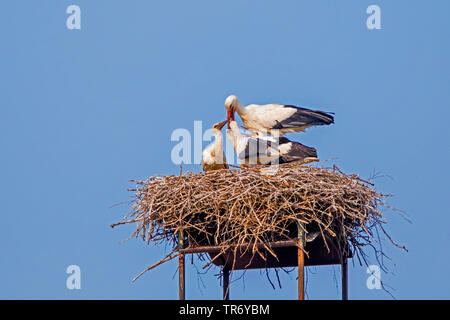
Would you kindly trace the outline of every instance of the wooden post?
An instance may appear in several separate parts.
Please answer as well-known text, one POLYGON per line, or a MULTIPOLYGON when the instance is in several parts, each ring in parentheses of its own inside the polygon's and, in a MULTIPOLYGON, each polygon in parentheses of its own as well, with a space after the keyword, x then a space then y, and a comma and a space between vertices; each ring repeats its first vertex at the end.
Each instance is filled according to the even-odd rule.
MULTIPOLYGON (((183 253, 179 255, 179 300, 185 300, 185 258, 183 253)), ((182 230, 179 231, 178 240, 178 246, 179 250, 183 249, 184 245, 184 234, 182 230)))
POLYGON ((342 283, 342 300, 348 300, 348 266, 347 257, 343 257, 343 260, 341 265, 342 283))
POLYGON ((304 231, 302 227, 301 223, 297 223, 298 233, 298 300, 304 300, 304 254, 303 250, 304 246, 304 231))
POLYGON ((230 272, 229 268, 225 265, 222 270, 223 274, 223 300, 229 300, 229 294, 230 288, 229 278, 230 272))

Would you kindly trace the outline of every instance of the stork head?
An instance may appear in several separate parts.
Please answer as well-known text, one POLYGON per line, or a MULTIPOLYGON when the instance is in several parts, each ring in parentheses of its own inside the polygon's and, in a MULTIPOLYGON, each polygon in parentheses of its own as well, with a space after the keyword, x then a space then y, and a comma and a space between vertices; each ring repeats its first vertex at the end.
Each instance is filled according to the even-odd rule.
POLYGON ((236 109, 240 104, 240 102, 236 95, 231 95, 227 97, 225 101, 225 107, 227 110, 227 118, 228 128, 230 128, 230 120, 234 120, 234 114, 236 110, 236 109))
POLYGON ((216 130, 221 131, 223 127, 225 124, 226 122, 227 124, 227 120, 224 120, 224 121, 217 123, 215 123, 212 127, 213 130, 216 130))

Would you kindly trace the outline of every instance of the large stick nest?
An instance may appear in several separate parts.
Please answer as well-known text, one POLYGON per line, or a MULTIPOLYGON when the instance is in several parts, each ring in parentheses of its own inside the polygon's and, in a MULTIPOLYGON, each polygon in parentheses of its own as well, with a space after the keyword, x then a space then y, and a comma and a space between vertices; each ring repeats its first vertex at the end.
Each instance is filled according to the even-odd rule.
POLYGON ((258 245, 275 241, 295 238, 298 222, 302 225, 308 233, 319 232, 325 242, 332 237, 355 252, 368 245, 373 247, 374 229, 381 230, 391 239, 382 226, 385 222, 380 209, 386 205, 385 200, 388 196, 377 192, 371 183, 362 179, 355 175, 345 175, 335 165, 331 168, 293 165, 280 165, 277 171, 267 173, 259 169, 222 170, 205 173, 194 173, 166 176, 154 176, 145 181, 134 181, 137 187, 129 190, 135 193, 132 210, 124 220, 111 226, 132 223, 136 223, 136 230, 132 235, 150 243, 168 243, 175 249, 168 256, 160 261, 157 265, 176 257, 179 230, 183 232, 186 241, 190 246, 209 245, 220 246, 225 250, 247 243, 255 254, 259 252, 258 245))

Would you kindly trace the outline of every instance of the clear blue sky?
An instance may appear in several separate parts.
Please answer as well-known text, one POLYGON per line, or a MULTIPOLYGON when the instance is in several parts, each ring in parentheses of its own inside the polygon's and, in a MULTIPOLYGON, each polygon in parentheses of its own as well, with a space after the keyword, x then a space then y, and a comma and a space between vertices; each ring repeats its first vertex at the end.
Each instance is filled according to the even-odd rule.
MULTIPOLYGON (((112 230, 108 225, 119 220, 130 208, 126 205, 110 208, 113 204, 130 199, 128 179, 144 179, 151 175, 179 173, 179 168, 170 161, 172 131, 177 128, 193 129, 194 120, 203 120, 204 130, 225 117, 224 100, 231 93, 238 95, 244 104, 278 102, 319 108, 337 113, 335 125, 288 136, 318 149, 321 159, 337 158, 336 163, 345 171, 368 177, 375 170, 391 177, 377 179, 379 191, 395 194, 392 204, 408 213, 413 224, 387 211, 388 229, 396 241, 407 246, 408 254, 384 242, 392 272, 381 276, 397 298, 450 298, 450 256, 449 161, 450 155, 448 122, 450 117, 449 62, 450 2, 446 0, 422 1, 347 0, 343 1, 225 1, 165 1, 59 0, 19 1, 7 0, 1 4, 0 92, 2 97, 0 120, 0 213, 0 298, 80 299, 177 299, 176 261, 170 262, 150 272, 132 285, 131 278, 166 254, 166 248, 149 246, 136 239, 120 244, 133 230, 132 225, 112 230), (82 290, 67 290, 65 268, 73 264, 81 266, 82 290), (80 5, 82 12, 82 30, 68 30, 66 8, 72 4, 80 5), (366 9, 372 3, 381 7, 382 30, 368 30, 366 9)), ((281 277, 283 288, 274 290, 258 271, 250 271, 243 280, 232 283, 231 298, 296 299, 296 275, 281 277)), ((338 267, 309 268, 307 286, 310 299, 337 299, 340 295, 338 267)), ((220 299, 221 291, 213 269, 198 280, 195 267, 189 264, 187 268, 187 298, 220 299)), ((366 267, 349 264, 350 299, 391 299, 383 290, 369 290, 366 286, 366 267)), ((199 164, 185 169, 201 171, 199 164)))

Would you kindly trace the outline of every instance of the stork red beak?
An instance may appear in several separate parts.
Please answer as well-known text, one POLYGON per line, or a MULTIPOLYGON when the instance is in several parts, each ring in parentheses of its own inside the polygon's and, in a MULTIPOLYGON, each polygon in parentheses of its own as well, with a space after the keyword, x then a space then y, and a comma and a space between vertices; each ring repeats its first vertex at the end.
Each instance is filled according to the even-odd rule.
POLYGON ((232 112, 233 111, 229 110, 227 112, 227 127, 228 129, 232 128, 230 126, 230 120, 232 116, 232 112))
POLYGON ((235 111, 236 111, 235 107, 231 106, 229 110, 227 112, 227 119, 228 129, 230 129, 230 120, 235 121, 235 111))

